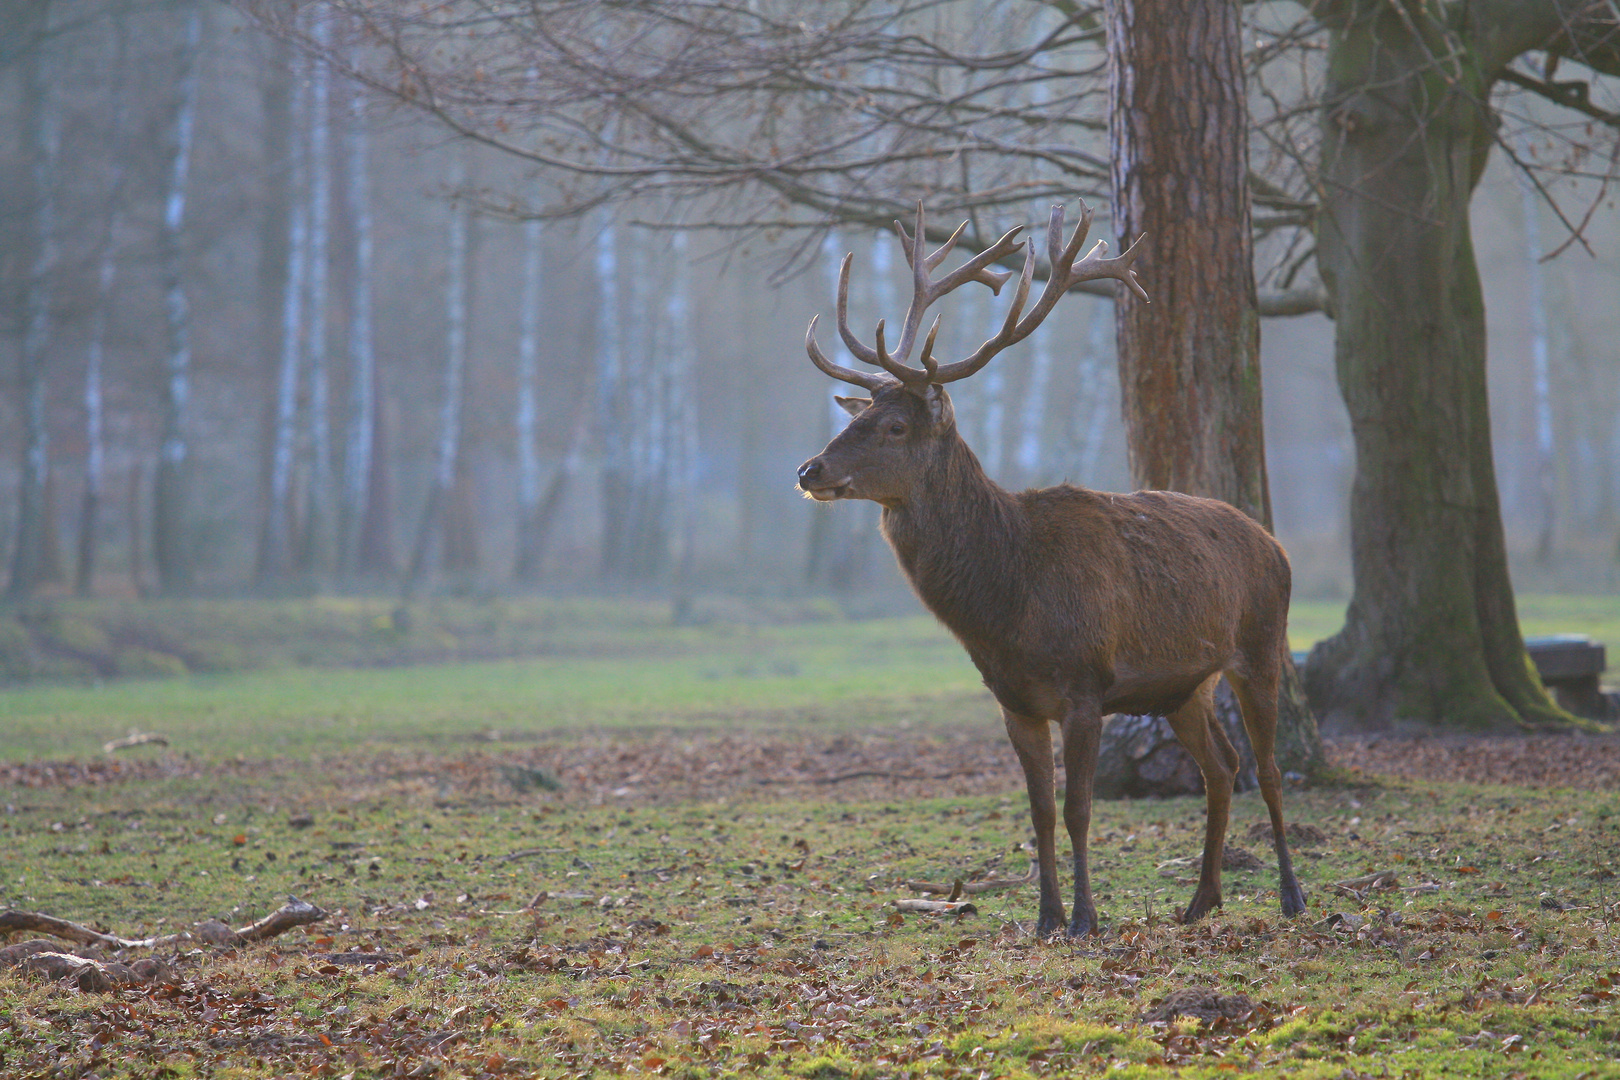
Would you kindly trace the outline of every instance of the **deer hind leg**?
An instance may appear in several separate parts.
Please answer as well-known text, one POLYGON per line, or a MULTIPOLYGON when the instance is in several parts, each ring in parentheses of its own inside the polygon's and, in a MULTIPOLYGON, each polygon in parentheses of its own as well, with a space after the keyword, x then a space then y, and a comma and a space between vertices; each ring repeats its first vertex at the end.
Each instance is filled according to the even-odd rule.
POLYGON ((1193 922, 1222 903, 1221 866, 1235 775, 1231 760, 1236 756, 1224 734, 1218 741, 1214 733, 1217 726, 1213 695, 1218 676, 1212 676, 1196 690, 1189 700, 1167 717, 1178 739, 1199 765, 1205 782, 1207 807, 1206 833, 1199 884, 1181 919, 1185 923, 1193 922))
POLYGON ((1306 898, 1292 865, 1281 806, 1281 774, 1275 760, 1278 690, 1280 657, 1258 671, 1226 673, 1236 695, 1256 762, 1256 772, 1261 792, 1268 809, 1279 870, 1279 900, 1284 915, 1291 916, 1305 912, 1306 898))
POLYGON ((1054 772, 1050 726, 1047 720, 1028 717, 1003 709, 1005 726, 1024 772, 1030 805, 1031 818, 1035 833, 1039 875, 1040 906, 1036 932, 1042 938, 1063 928, 1065 916, 1057 878, 1054 837, 1056 818, 1054 772))
POLYGON ((1101 718, 1096 706, 1071 708, 1064 717, 1062 730, 1065 771, 1064 817, 1073 853, 1074 888, 1073 911, 1068 931, 1069 937, 1082 937, 1099 931, 1098 920, 1091 893, 1087 854, 1094 783, 1100 742, 1101 718))

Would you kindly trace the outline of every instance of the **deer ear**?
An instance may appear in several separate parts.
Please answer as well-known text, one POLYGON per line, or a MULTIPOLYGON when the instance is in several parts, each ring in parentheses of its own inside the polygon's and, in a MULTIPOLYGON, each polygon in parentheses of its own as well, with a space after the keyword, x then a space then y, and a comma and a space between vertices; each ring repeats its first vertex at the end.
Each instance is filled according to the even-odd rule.
POLYGON ((928 383, 923 394, 923 399, 928 407, 931 421, 936 427, 954 419, 954 410, 947 394, 941 385, 928 383))
POLYGON ((872 400, 853 397, 847 397, 834 395, 834 401, 852 416, 857 416, 872 404, 872 400))

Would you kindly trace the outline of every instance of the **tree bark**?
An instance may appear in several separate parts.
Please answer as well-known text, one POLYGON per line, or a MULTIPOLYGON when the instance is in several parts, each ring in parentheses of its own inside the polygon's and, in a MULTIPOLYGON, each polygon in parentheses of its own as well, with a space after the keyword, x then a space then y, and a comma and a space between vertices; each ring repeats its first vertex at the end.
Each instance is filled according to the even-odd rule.
POLYGON ((1511 591, 1494 469, 1487 402, 1484 304, 1470 235, 1469 202, 1493 141, 1495 121, 1488 104, 1493 65, 1471 42, 1500 36, 1501 22, 1466 37, 1436 23, 1430 10, 1356 2, 1335 6, 1322 123, 1324 200, 1318 231, 1318 260, 1336 318, 1335 365, 1356 448, 1356 473, 1351 498, 1352 559, 1355 585, 1343 630, 1315 647, 1307 666, 1311 698, 1327 724, 1355 729, 1385 729, 1402 723, 1482 730, 1564 723, 1572 719, 1551 702, 1525 652, 1511 591))
MULTIPOLYGON (((1150 307, 1122 289, 1114 300, 1122 400, 1133 481, 1142 487, 1173 490, 1227 501, 1270 529, 1271 517, 1264 451, 1259 346, 1260 319, 1254 278, 1248 190, 1247 117, 1239 4, 1198 0, 1111 0, 1105 7, 1110 56, 1110 128, 1115 230, 1123 238, 1148 237, 1140 270, 1154 300, 1150 307)), ((1309 773, 1324 763, 1319 735, 1291 663, 1286 662, 1280 699, 1277 759, 1283 769, 1309 773)))

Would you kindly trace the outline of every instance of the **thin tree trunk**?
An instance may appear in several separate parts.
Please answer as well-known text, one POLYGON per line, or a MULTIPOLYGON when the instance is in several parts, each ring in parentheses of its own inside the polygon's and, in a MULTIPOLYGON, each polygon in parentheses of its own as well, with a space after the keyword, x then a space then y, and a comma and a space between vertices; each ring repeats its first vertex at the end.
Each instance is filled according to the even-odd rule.
MULTIPOLYGON (((1122 237, 1146 236, 1149 246, 1140 268, 1155 301, 1149 307, 1121 289, 1115 302, 1122 399, 1132 477, 1142 487, 1176 490, 1227 501, 1270 529, 1271 517, 1264 451, 1259 356, 1259 314, 1253 271, 1248 192, 1247 118, 1239 5, 1198 0, 1111 0, 1105 7, 1110 58, 1111 156, 1115 231, 1122 237)), ((1285 656, 1279 707, 1277 760, 1284 769, 1309 773, 1325 761, 1319 735, 1290 659, 1285 656)))
POLYGON ((1551 384, 1549 340, 1550 336, 1540 223, 1540 197, 1531 178, 1519 169, 1516 173, 1519 182, 1525 233, 1525 269, 1531 338, 1531 361, 1535 423, 1535 472, 1538 526, 1535 556, 1537 562, 1544 565, 1551 561, 1554 551, 1557 512, 1556 455, 1551 384))
POLYGON ((450 182, 456 193, 450 208, 446 287, 446 350, 443 367, 440 423, 435 470, 407 572, 404 594, 411 596, 435 563, 447 564, 453 554, 445 543, 454 519, 455 491, 461 472, 462 417, 467 345, 470 206, 460 189, 466 177, 465 164, 461 151, 456 151, 450 182))
POLYGON ((668 356, 671 397, 669 424, 669 473, 666 483, 667 499, 676 520, 670 524, 678 544, 678 556, 673 566, 673 602, 677 621, 684 621, 691 607, 697 533, 696 509, 699 437, 695 375, 695 350, 691 333, 691 304, 685 232, 677 232, 673 238, 670 263, 670 291, 667 309, 668 356))
POLYGON ((84 487, 79 516, 75 592, 80 598, 92 596, 99 544, 100 519, 105 477, 103 371, 105 344, 117 270, 124 192, 128 175, 126 146, 129 110, 127 100, 127 11, 114 13, 114 35, 111 82, 113 117, 110 139, 109 178, 104 232, 98 256, 97 291, 87 350, 84 389, 86 457, 84 487))
POLYGON ((1089 300, 1091 315, 1088 325, 1087 349, 1080 366, 1084 408, 1077 408, 1071 423, 1078 425, 1078 483, 1089 485, 1100 483, 1102 457, 1110 412, 1114 409, 1120 380, 1108 370, 1111 361, 1117 370, 1117 357, 1111 356, 1110 337, 1114 313, 1102 300, 1089 300))
POLYGON ((169 183, 160 238, 168 345, 165 383, 163 440, 158 463, 153 521, 153 553, 158 569, 160 590, 167 595, 191 589, 195 571, 188 527, 189 448, 188 437, 191 378, 190 309, 185 285, 183 248, 187 182, 195 131, 201 51, 202 12, 199 0, 190 0, 186 10, 186 25, 174 119, 174 133, 169 149, 169 183))
POLYGON ((1322 119, 1324 199, 1318 229, 1318 261, 1335 315, 1335 362, 1356 448, 1356 475, 1351 497, 1352 559, 1355 585, 1343 630, 1313 648, 1307 667, 1311 698, 1326 723, 1369 730, 1410 723, 1476 731, 1568 723, 1574 719, 1552 704, 1525 652, 1511 590, 1494 468, 1487 397, 1484 305, 1470 232, 1469 203, 1495 137, 1487 76, 1428 9, 1353 3, 1332 29, 1327 60, 1329 76, 1322 119), (1435 42, 1448 51, 1437 63, 1435 42))
POLYGON ((541 292, 542 228, 538 218, 525 223, 523 276, 520 298, 520 330, 518 350, 515 428, 518 477, 518 519, 514 577, 524 581, 536 581, 541 565, 540 553, 536 549, 538 515, 541 499, 538 451, 538 404, 537 377, 540 297, 541 292))
MULTIPOLYGON (((372 226, 364 86, 356 80, 351 86, 348 107, 347 148, 347 205, 353 237, 353 258, 348 336, 350 367, 350 401, 344 467, 344 491, 339 523, 339 553, 341 569, 351 574, 361 567, 361 530, 366 508, 368 481, 372 471, 372 452, 377 415, 375 360, 372 333, 372 226)), ((358 66, 358 45, 352 62, 358 66)))
POLYGON ((603 528, 600 573, 607 580, 623 574, 630 492, 628 464, 629 419, 626 408, 622 355, 623 328, 619 301, 617 228, 606 210, 596 239, 595 268, 597 298, 596 343, 597 424, 603 528))
POLYGON ((1030 337, 1031 369, 1019 416, 1019 437, 1016 460, 1021 483, 1027 486, 1040 483, 1044 470, 1044 432, 1052 366, 1051 331, 1048 324, 1043 322, 1030 337))
POLYGON ((330 147, 330 68, 324 56, 331 39, 330 12, 315 10, 312 34, 323 54, 310 61, 309 109, 307 119, 309 139, 308 287, 308 360, 309 382, 308 424, 310 456, 301 552, 304 570, 318 577, 329 573, 334 566, 332 497, 333 479, 330 407, 330 367, 328 354, 329 252, 332 162, 330 147))
POLYGON ((56 166, 58 155, 58 117, 46 69, 49 10, 42 2, 33 12, 33 41, 24 60, 24 86, 27 130, 29 140, 33 255, 24 292, 23 317, 24 328, 21 356, 25 435, 17 523, 7 596, 14 599, 32 596, 45 576, 48 507, 46 493, 50 462, 47 404, 49 345, 51 334, 51 288, 56 266, 56 166))
MULTIPOLYGON (((285 208, 286 247, 283 268, 279 354, 267 493, 257 563, 257 577, 261 583, 286 578, 292 568, 291 534, 292 478, 297 437, 299 382, 302 356, 303 308, 307 239, 305 187, 307 183, 303 133, 295 122, 287 142, 288 197, 285 208)), ((293 56, 291 90, 286 104, 290 118, 303 115, 303 59, 293 56)))
POLYGON ((357 569, 360 574, 391 576, 398 571, 398 563, 395 545, 395 516, 391 464, 388 443, 390 412, 383 407, 381 366, 374 365, 372 398, 374 402, 364 508, 359 527, 357 569))

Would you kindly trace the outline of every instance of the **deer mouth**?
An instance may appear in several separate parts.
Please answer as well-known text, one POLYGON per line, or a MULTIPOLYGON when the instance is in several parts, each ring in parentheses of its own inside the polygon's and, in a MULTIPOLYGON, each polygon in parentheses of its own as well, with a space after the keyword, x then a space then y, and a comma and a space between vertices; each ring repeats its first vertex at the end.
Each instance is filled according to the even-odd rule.
POLYGON ((807 497, 822 502, 833 501, 847 496, 852 483, 852 478, 846 477, 841 480, 832 484, 810 486, 801 482, 801 487, 807 497))

